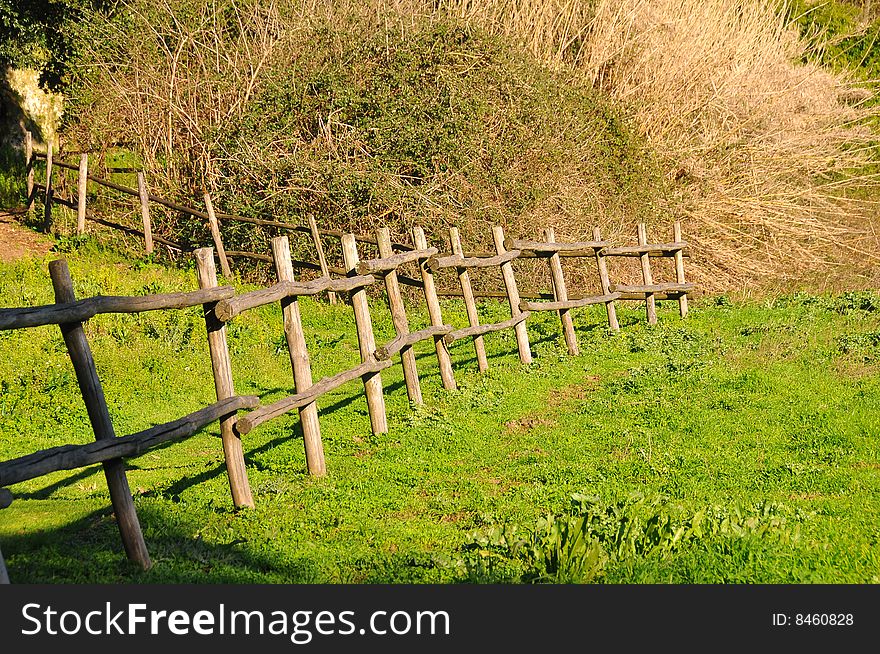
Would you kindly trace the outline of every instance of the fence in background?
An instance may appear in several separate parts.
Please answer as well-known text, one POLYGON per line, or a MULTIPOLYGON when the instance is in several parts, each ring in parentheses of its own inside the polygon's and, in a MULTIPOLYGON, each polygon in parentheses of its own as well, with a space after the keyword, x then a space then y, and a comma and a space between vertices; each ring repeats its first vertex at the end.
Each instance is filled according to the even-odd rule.
MULTIPOLYGON (((388 228, 379 229, 374 237, 319 229, 312 218, 307 226, 217 214, 206 194, 206 212, 185 208, 147 193, 141 172, 138 191, 89 176, 86 155, 80 161, 77 208, 78 231, 89 220, 140 234, 148 251, 153 241, 179 248, 177 244, 151 234, 149 201, 205 219, 216 247, 194 250, 200 289, 194 292, 130 297, 98 297, 76 300, 65 260, 54 261, 48 265, 57 303, 47 306, 0 309, 0 330, 57 324, 61 329, 95 435, 95 443, 56 447, 0 463, 0 510, 12 503, 12 494, 4 487, 55 472, 102 463, 126 555, 146 569, 151 565, 128 485, 123 458, 135 456, 161 444, 189 437, 218 419, 232 498, 235 507, 254 506, 240 439, 262 423, 297 410, 302 428, 307 469, 314 476, 327 474, 316 402, 321 396, 357 378, 362 380, 373 434, 387 432, 381 371, 391 367, 399 354, 409 400, 416 405, 424 402, 412 347, 422 340, 433 340, 442 386, 450 390, 457 386, 447 345, 457 340, 471 338, 481 373, 489 368, 482 336, 495 331, 513 328, 521 363, 532 362, 527 326, 528 317, 535 311, 557 311, 569 353, 579 353, 570 311, 594 304, 604 304, 610 329, 619 330, 615 301, 644 300, 648 323, 656 322, 655 299, 678 299, 682 318, 687 315, 687 293, 695 288, 684 280, 684 250, 680 225, 675 223, 672 243, 649 244, 644 224, 638 226, 638 245, 616 247, 602 239, 597 227, 590 242, 558 243, 552 229, 544 230, 544 241, 507 239, 501 226, 492 228, 495 253, 465 253, 457 229, 449 229, 449 252, 429 247, 422 227, 412 229, 412 244, 392 243, 388 228), (99 314, 178 309, 202 304, 217 402, 178 420, 122 437, 116 437, 82 322, 99 314), (257 397, 235 394, 225 325, 247 310, 279 302, 293 374, 293 394, 265 405, 257 397), (361 363, 314 383, 298 298, 322 294, 335 303, 337 295, 347 296, 354 313, 361 363), (318 263, 293 260, 287 235, 272 239, 271 254, 224 252, 218 217, 307 233, 312 238, 318 263), (88 180, 138 196, 144 223, 143 231, 118 226, 88 215, 85 199, 88 180), (245 254, 273 263, 277 281, 272 286, 241 294, 218 283, 214 251, 226 276, 230 276, 228 257, 245 254), (595 262, 601 291, 600 295, 569 296, 563 272, 562 258, 584 258, 595 262), (469 326, 457 328, 443 321, 435 275, 454 270, 461 290, 443 293, 464 299, 469 326), (520 295, 513 263, 522 258, 546 258, 553 292, 520 295), (395 338, 379 347, 375 342, 367 289, 381 281, 395 331, 395 338), (615 285, 610 281, 607 257, 640 257, 643 285, 615 285), (400 284, 421 288, 431 326, 411 332, 400 284), (506 297, 511 319, 481 325, 476 297, 506 297), (471 284, 471 273, 499 268, 504 286, 503 292, 475 294, 471 284), (654 256, 674 257, 677 282, 654 284, 649 259, 654 256), (344 267, 328 267, 320 239, 339 236, 344 267), (360 260, 357 243, 371 243, 380 257, 360 260), (318 279, 296 281, 296 268, 320 271, 318 279), (403 276, 401 266, 417 265, 420 279, 403 276)), ((45 186, 34 183, 32 142, 28 140, 28 185, 29 207, 38 189, 45 194, 45 218, 51 219, 53 165, 51 147, 46 154, 47 180, 45 186)), ((9 579, 0 553, 0 583, 9 579)))

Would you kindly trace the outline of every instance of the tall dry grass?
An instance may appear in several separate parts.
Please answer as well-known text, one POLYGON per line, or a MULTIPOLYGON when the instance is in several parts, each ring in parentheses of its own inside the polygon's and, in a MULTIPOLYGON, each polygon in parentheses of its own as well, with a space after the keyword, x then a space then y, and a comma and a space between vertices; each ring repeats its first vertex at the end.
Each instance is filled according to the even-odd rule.
POLYGON ((866 282, 877 281, 880 246, 869 216, 871 204, 854 199, 866 186, 877 186, 877 177, 863 172, 876 153, 871 146, 876 138, 864 121, 877 110, 864 108, 865 93, 853 92, 854 84, 847 74, 834 74, 810 61, 810 51, 774 0, 441 0, 439 7, 492 32, 516 40, 550 65, 572 69, 585 82, 601 88, 632 108, 639 128, 661 156, 668 176, 677 189, 671 210, 688 220, 685 229, 700 255, 699 274, 703 282, 716 288, 822 277, 848 260, 859 259, 866 282))
MULTIPOLYGON (((235 21, 230 22, 214 2, 156 0, 148 17, 132 16, 147 37, 133 46, 120 26, 108 22, 106 36, 94 47, 119 46, 91 53, 99 92, 91 104, 90 133, 105 142, 133 140, 150 168, 167 172, 169 186, 183 178, 206 188, 235 180, 218 179, 215 144, 226 127, 241 116, 275 56, 295 60, 297 47, 308 26, 356 21, 362 26, 405 31, 425 21, 456 19, 519 44, 548 65, 613 96, 659 155, 667 179, 667 195, 658 207, 657 228, 673 217, 685 219, 685 233, 694 246, 697 281, 712 289, 780 285, 806 279, 818 281, 841 270, 856 271, 847 283, 880 283, 880 244, 871 221, 878 204, 858 199, 878 178, 864 172, 875 154, 874 135, 864 122, 872 113, 846 74, 834 74, 811 62, 807 44, 787 22, 778 0, 313 0, 236 0, 235 21), (176 20, 180 4, 196 14, 197 30, 176 20)), ((560 237, 589 236, 589 225, 565 218, 588 212, 611 238, 632 240, 635 225, 616 212, 603 213, 603 203, 583 178, 560 170, 556 178, 565 180, 554 197, 529 212, 517 224, 554 225, 560 237), (590 204, 590 211, 571 211, 576 204, 590 204)), ((143 2, 126 3, 135 13, 143 2)))

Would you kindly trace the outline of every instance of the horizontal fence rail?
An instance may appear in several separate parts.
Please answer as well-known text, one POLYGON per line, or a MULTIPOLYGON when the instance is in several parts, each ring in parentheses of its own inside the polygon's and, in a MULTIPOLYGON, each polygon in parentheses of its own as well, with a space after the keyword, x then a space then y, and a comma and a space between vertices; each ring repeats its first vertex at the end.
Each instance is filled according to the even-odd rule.
MULTIPOLYGON (((128 486, 123 459, 190 437, 218 420, 232 499, 236 508, 255 505, 246 471, 242 439, 262 424, 297 410, 302 431, 308 474, 320 477, 327 473, 316 404, 322 396, 360 378, 374 435, 388 432, 381 374, 399 359, 411 405, 423 403, 413 346, 432 339, 443 388, 457 388, 448 346, 470 338, 481 373, 488 365, 483 338, 493 332, 512 329, 522 364, 532 363, 527 323, 534 312, 557 311, 569 354, 580 353, 570 311, 604 303, 610 330, 619 330, 614 302, 626 300, 645 301, 648 323, 656 323, 656 299, 678 299, 682 319, 687 315, 687 296, 696 286, 685 279, 684 260, 688 243, 682 240, 680 223, 673 224, 673 242, 649 244, 645 224, 637 225, 637 245, 612 245, 594 228, 592 241, 557 242, 553 229, 544 229, 543 240, 507 239, 501 226, 492 228, 493 252, 465 252, 457 228, 449 229, 448 252, 428 245, 423 228, 413 227, 411 244, 391 242, 389 229, 381 228, 372 237, 319 228, 313 217, 305 225, 217 213, 206 193, 204 213, 147 193, 143 174, 138 175, 138 190, 89 175, 86 155, 77 166, 54 160, 50 147, 45 155, 33 153, 31 139, 27 139, 29 204, 38 191, 45 196, 46 218, 53 198, 52 167, 79 172, 78 202, 65 201, 78 210, 78 231, 88 220, 140 235, 149 251, 152 241, 172 247, 169 240, 153 233, 148 211, 150 201, 205 220, 214 246, 194 250, 200 290, 144 296, 100 296, 76 300, 64 260, 49 264, 57 301, 52 305, 0 309, 0 330, 56 324, 61 328, 97 440, 86 445, 62 445, 0 463, 0 509, 13 502, 7 486, 55 472, 103 464, 126 555, 146 569, 151 565, 128 486), (100 314, 179 309, 202 306, 217 402, 178 419, 121 438, 115 435, 82 323, 100 314), (236 394, 225 326, 244 312, 279 303, 293 376, 291 393, 267 404, 257 397, 236 394), (324 294, 335 304, 338 294, 346 297, 354 315, 361 363, 314 382, 298 298, 324 294), (318 261, 293 260, 288 236, 273 237, 270 254, 223 250, 220 221, 240 222, 309 235, 318 261), (144 230, 125 227, 88 214, 85 204, 85 183, 91 181, 139 199, 144 230), (248 257, 274 265, 277 281, 266 287, 243 293, 218 283, 215 256, 227 276, 231 273, 227 258, 248 257), (568 295, 562 260, 579 259, 595 265, 600 292, 595 295, 568 295), (515 265, 521 258, 546 260, 552 292, 519 292, 515 265), (371 315, 380 294, 369 287, 381 288, 396 333, 392 340, 376 346, 371 315), (429 318, 429 326, 411 332, 400 285, 419 289, 429 318), (613 284, 608 262, 618 257, 639 259, 642 284, 613 284), (511 314, 509 319, 482 325, 475 298, 505 299, 511 314), (468 320, 466 327, 448 324, 443 318, 439 296, 463 298, 468 320), (500 271, 504 290, 475 291, 470 277, 491 269, 500 271), (655 281, 650 259, 657 256, 674 258, 675 282, 655 281), (339 238, 342 267, 329 265, 321 238, 339 238), (39 186, 33 178, 33 160, 46 158, 47 183, 39 186), (435 275, 454 276, 460 290, 437 288, 435 275), (358 243, 376 247, 378 257, 360 259, 358 243), (294 270, 318 271, 319 278, 296 280, 294 270), (400 273, 405 265, 418 270, 414 278, 400 273)), ((0 581, 9 580, 0 555, 0 581)))
POLYGON ((520 305, 521 311, 554 311, 584 307, 596 304, 600 304, 614 301, 621 298, 620 292, 613 292, 607 295, 591 296, 582 298, 559 301, 543 302, 521 301, 520 305))
POLYGON ((215 309, 215 313, 220 320, 227 322, 244 311, 274 303, 286 298, 291 298, 316 295, 323 292, 347 292, 374 284, 378 281, 372 275, 362 275, 353 277, 333 279, 327 277, 323 277, 307 282, 297 282, 281 281, 268 288, 257 290, 219 301, 215 309))
POLYGON ((69 303, 33 307, 0 309, 0 330, 5 330, 85 321, 99 314, 116 313, 138 313, 159 310, 188 308, 233 297, 235 291, 231 285, 198 291, 140 296, 98 296, 69 303))
POLYGON ((136 456, 164 443, 184 439, 193 435, 199 430, 217 420, 222 416, 238 410, 254 408, 260 403, 257 396, 235 396, 223 400, 176 420, 126 436, 80 445, 68 445, 56 447, 0 463, 0 485, 6 486, 59 471, 76 469, 118 458, 136 456))

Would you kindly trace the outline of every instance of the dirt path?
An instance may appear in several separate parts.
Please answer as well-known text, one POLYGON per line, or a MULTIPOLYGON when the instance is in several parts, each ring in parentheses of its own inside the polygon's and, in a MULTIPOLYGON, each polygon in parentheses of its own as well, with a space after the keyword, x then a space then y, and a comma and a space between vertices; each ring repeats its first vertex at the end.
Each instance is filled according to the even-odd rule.
POLYGON ((0 262, 7 262, 27 257, 41 257, 48 253, 52 246, 51 241, 46 237, 29 229, 22 227, 16 214, 0 209, 0 262))

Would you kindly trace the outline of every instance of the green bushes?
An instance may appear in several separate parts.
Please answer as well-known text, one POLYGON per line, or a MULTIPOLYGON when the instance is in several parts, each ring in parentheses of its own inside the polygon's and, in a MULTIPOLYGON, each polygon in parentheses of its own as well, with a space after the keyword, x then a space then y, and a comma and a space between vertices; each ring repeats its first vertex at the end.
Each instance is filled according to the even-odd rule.
POLYGON ((647 151, 616 110, 593 91, 569 83, 563 76, 547 72, 497 40, 449 23, 425 24, 405 34, 395 31, 367 34, 316 29, 305 50, 286 64, 279 64, 247 113, 219 147, 230 155, 218 161, 219 177, 243 182, 218 188, 222 204, 239 212, 298 217, 311 212, 340 227, 363 231, 378 223, 389 224, 398 232, 427 219, 435 229, 443 225, 461 224, 466 239, 487 240, 489 223, 503 222, 526 234, 534 232, 537 216, 551 224, 572 213, 578 217, 562 227, 569 233, 586 228, 593 204, 581 202, 585 183, 612 214, 646 214, 661 185, 659 171, 652 169, 647 151))
POLYGON ((660 496, 647 497, 637 494, 619 502, 604 504, 596 497, 574 493, 569 511, 559 514, 551 514, 539 519, 534 527, 521 534, 515 526, 495 526, 473 533, 466 550, 477 554, 476 565, 473 558, 469 567, 478 577, 491 576, 497 558, 505 562, 501 569, 509 570, 518 564, 522 569, 520 581, 535 583, 588 583, 602 580, 611 564, 626 564, 639 559, 657 560, 668 559, 678 551, 698 546, 716 547, 726 541, 753 537, 783 543, 795 542, 799 536, 799 526, 789 527, 780 506, 765 503, 751 507, 706 507, 695 512, 690 512, 660 496))
MULTIPOLYGON (((815 2, 797 0, 790 3, 788 10, 790 16, 797 24, 803 35, 812 41, 822 63, 837 69, 844 69, 861 81, 876 84, 880 76, 880 17, 867 14, 851 3, 837 1, 815 2)), ((873 104, 878 101, 876 97, 870 100, 873 104)))

